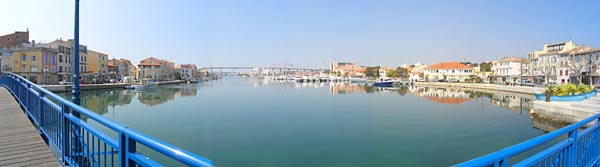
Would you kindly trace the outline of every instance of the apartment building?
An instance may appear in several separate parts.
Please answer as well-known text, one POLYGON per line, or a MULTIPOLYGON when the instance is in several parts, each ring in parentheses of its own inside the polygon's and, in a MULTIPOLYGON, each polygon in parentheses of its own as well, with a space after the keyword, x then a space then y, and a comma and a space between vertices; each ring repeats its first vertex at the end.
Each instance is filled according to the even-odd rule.
POLYGON ((35 83, 42 84, 54 84, 58 83, 57 68, 57 57, 58 53, 57 50, 41 47, 37 47, 33 48, 30 48, 12 51, 12 59, 13 63, 12 72, 20 75, 35 83))
POLYGON ((463 81, 471 75, 473 75, 473 68, 470 66, 462 64, 459 62, 442 62, 444 63, 440 63, 426 67, 424 72, 425 78, 428 80, 438 80, 442 79, 447 80, 455 79, 461 81, 463 81))

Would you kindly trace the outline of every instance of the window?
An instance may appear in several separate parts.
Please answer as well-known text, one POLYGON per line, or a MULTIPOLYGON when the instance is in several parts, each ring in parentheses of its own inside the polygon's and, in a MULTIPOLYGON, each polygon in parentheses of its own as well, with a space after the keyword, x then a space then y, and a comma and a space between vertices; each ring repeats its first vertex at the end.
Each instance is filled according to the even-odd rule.
POLYGON ((563 70, 560 70, 560 76, 564 75, 563 74, 563 70))
POLYGON ((31 61, 36 61, 36 55, 34 54, 32 55, 31 56, 31 61))
POLYGON ((43 60, 44 58, 43 62, 44 60, 44 64, 48 64, 48 61, 49 59, 47 54, 45 54, 43 60))
POLYGON ((38 71, 37 67, 31 66, 30 68, 30 72, 38 72, 38 71))
POLYGON ((59 71, 57 72, 63 72, 63 67, 61 66, 59 66, 59 71))
POLYGON ((51 62, 52 64, 56 64, 56 55, 52 55, 51 58, 51 62))
POLYGON ((565 75, 568 76, 569 74, 568 70, 565 70, 565 75))
POLYGON ((59 62, 62 63, 63 61, 63 55, 59 55, 59 62))
POLYGON ((26 72, 26 65, 22 65, 21 68, 21 72, 26 72))

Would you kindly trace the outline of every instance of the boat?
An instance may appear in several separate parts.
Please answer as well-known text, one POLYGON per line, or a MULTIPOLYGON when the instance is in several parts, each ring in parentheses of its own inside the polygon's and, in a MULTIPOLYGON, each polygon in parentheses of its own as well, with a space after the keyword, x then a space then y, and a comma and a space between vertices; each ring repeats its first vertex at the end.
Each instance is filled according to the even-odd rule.
POLYGON ((285 78, 288 80, 295 80, 295 77, 291 75, 289 75, 285 78))
POLYGON ((310 79, 308 75, 304 75, 303 77, 302 75, 302 82, 310 82, 310 79))
MULTIPOLYGON (((579 94, 577 95, 559 96, 550 96, 550 101, 584 101, 586 96, 585 94, 579 94)), ((534 94, 537 100, 544 100, 546 99, 546 95, 544 94, 534 94)))
POLYGON ((391 79, 387 78, 383 79, 382 79, 379 81, 374 82, 374 84, 373 85, 377 87, 392 87, 394 83, 395 82, 391 79))
POLYGON ((366 78, 358 77, 350 77, 349 80, 351 82, 356 82, 354 83, 359 82, 367 82, 367 79, 366 78))
POLYGON ((139 90, 145 90, 154 89, 158 88, 158 83, 153 81, 149 79, 143 79, 140 84, 135 84, 123 87, 126 89, 139 90))

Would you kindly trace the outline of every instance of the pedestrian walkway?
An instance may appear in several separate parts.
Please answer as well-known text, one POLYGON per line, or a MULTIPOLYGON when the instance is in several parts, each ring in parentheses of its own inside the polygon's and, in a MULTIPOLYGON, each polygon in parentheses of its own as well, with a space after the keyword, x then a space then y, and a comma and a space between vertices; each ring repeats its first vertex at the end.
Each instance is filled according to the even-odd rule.
POLYGON ((0 86, 0 166, 61 166, 57 159, 37 131, 15 99, 5 87, 0 86))

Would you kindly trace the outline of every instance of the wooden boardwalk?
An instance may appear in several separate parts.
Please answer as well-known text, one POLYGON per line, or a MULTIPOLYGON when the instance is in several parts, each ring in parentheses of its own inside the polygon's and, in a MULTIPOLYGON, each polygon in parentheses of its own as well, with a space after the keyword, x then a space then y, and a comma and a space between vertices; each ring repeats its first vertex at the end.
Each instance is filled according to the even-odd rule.
POLYGON ((0 86, 0 166, 61 166, 54 154, 51 151, 37 131, 34 126, 27 117, 15 99, 5 87, 0 86))

